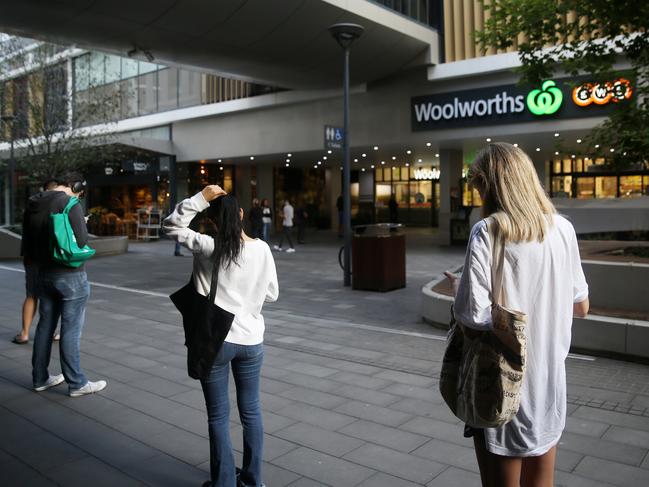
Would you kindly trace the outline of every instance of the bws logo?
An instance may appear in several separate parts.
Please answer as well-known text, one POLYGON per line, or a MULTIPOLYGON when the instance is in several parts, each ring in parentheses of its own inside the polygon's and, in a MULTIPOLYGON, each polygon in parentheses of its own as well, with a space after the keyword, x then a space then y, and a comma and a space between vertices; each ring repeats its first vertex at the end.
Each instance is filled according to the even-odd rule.
POLYGON ((631 98, 633 92, 630 81, 624 78, 620 78, 612 82, 607 82, 600 84, 585 83, 574 88, 572 94, 573 101, 577 106, 584 107, 594 103, 597 105, 604 105, 610 102, 617 103, 631 98))
POLYGON ((553 80, 547 80, 542 85, 542 89, 535 89, 529 92, 526 99, 527 106, 531 113, 535 115, 550 115, 555 113, 561 106, 563 99, 563 94, 560 88, 558 88, 553 80))

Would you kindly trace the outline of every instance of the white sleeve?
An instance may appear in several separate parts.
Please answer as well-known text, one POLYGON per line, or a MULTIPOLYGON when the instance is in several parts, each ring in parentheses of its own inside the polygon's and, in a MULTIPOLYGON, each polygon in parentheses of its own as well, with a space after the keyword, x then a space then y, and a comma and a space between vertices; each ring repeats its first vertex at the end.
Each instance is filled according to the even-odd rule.
POLYGON ((271 252, 267 246, 267 252, 266 265, 268 277, 268 286, 265 299, 266 302, 274 302, 278 300, 279 294, 279 288, 277 274, 274 259, 271 252))
POLYGON ((163 230, 165 234, 191 250, 194 254, 199 254, 205 257, 210 257, 214 251, 214 241, 212 237, 194 231, 189 228, 190 223, 196 215, 209 207, 209 203, 205 199, 201 192, 192 197, 184 200, 179 203, 174 210, 163 222, 163 230))
POLYGON ((486 222, 484 220, 477 223, 472 230, 467 249, 464 266, 454 304, 454 313, 458 321, 467 327, 481 330, 490 329, 492 321, 491 314, 492 305, 491 292, 491 249, 486 222))
POLYGON ((573 302, 578 303, 584 301, 588 298, 588 287, 582 267, 577 239, 573 228, 570 253, 573 288, 573 302))

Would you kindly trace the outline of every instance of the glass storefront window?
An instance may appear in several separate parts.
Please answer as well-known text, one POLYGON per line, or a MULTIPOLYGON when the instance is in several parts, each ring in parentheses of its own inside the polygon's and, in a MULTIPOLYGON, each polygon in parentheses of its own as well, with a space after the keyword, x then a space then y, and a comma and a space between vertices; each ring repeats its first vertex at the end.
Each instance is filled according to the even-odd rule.
POLYGON ((407 167, 402 167, 401 170, 401 180, 404 181, 409 181, 409 168, 407 167))
POLYGON ((382 169, 376 169, 375 172, 375 178, 376 182, 382 182, 383 180, 383 174, 382 169))
POLYGON ((563 162, 563 172, 566 173, 571 173, 572 171, 572 160, 570 159, 564 159, 563 162))
POLYGON ((120 89, 120 98, 121 118, 125 119, 137 116, 138 111, 137 94, 137 78, 130 78, 119 83, 120 89))
POLYGON ((133 59, 121 58, 121 79, 126 79, 134 77, 138 75, 138 61, 133 59))
POLYGON ((394 183, 393 186, 395 197, 398 204, 399 208, 408 208, 408 183, 398 182, 400 183, 394 183))
POLYGON ((591 177, 581 177, 576 179, 576 197, 579 199, 584 199, 593 198, 595 194, 595 178, 591 177))
POLYGON ((554 163, 554 168, 553 172, 556 173, 561 173, 562 171, 562 162, 559 160, 555 160, 554 163))
POLYGON ((552 177, 552 191, 553 197, 572 197, 572 176, 561 176, 557 177, 552 177))
POLYGON ((575 160, 574 171, 575 172, 582 172, 584 171, 583 166, 584 168, 584 160, 580 158, 575 160))
POLYGON ((392 180, 391 175, 391 169, 387 168, 384 168, 383 171, 383 181, 385 181, 387 182, 392 180))
POLYGON ((143 61, 139 61, 138 66, 139 66, 138 70, 138 74, 141 74, 139 75, 150 73, 155 71, 158 69, 158 65, 154 63, 145 62, 143 61))
POLYGON ((96 87, 101 85, 105 83, 105 54, 94 53, 90 53, 89 68, 89 87, 96 87))
POLYGON ((605 199, 610 198, 617 198, 617 177, 613 176, 606 177, 597 177, 595 187, 596 185, 595 196, 597 198, 601 198, 605 199))
POLYGON ((74 59, 74 68, 75 90, 77 92, 85 90, 89 87, 89 54, 85 54, 87 55, 80 56, 74 59))
POLYGON ((638 196, 642 195, 642 176, 639 175, 635 176, 620 176, 620 197, 625 198, 638 196))
POLYGON ((410 182, 410 191, 409 202, 410 208, 431 208, 432 204, 432 188, 433 184, 432 181, 420 181, 416 182, 410 182))
POLYGON ((186 107, 198 105, 201 103, 201 74, 181 69, 179 72, 179 78, 178 82, 179 86, 178 93, 179 91, 179 107, 186 107))
POLYGON ((390 198, 392 192, 392 188, 390 184, 376 184, 376 206, 379 207, 387 208, 390 198))
POLYGON ((644 195, 645 195, 649 196, 649 175, 645 176, 643 176, 643 187, 644 195))
POLYGON ((121 58, 117 56, 111 55, 105 55, 105 83, 111 83, 117 81, 121 79, 121 58))

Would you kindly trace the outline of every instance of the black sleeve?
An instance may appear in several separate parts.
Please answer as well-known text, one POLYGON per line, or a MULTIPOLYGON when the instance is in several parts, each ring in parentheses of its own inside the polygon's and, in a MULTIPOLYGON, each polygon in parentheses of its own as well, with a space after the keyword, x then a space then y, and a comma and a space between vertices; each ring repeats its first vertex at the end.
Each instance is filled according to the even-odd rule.
POLYGON ((88 233, 86 224, 82 209, 81 204, 76 204, 70 209, 69 216, 69 220, 77 241, 78 247, 83 247, 87 244, 88 240, 88 233))

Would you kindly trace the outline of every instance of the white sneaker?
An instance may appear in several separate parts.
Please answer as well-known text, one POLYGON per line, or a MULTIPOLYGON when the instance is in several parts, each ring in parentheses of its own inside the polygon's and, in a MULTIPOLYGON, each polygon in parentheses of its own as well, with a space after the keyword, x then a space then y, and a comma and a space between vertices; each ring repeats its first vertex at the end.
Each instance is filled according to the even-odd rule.
POLYGON ((294 248, 290 248, 285 251, 288 253, 294 253, 295 251, 295 249, 294 248))
POLYGON ((34 387, 34 391, 41 392, 58 385, 64 382, 64 378, 63 374, 59 374, 55 376, 49 376, 47 380, 43 385, 38 387, 34 387))
POLYGON ((92 382, 88 381, 84 386, 78 389, 69 389, 69 397, 79 397, 85 395, 91 394, 102 391, 107 386, 107 382, 103 380, 100 380, 96 382, 92 382))
POLYGON ((278 251, 282 251, 282 248, 277 245, 275 245, 274 244, 273 249, 278 251))

